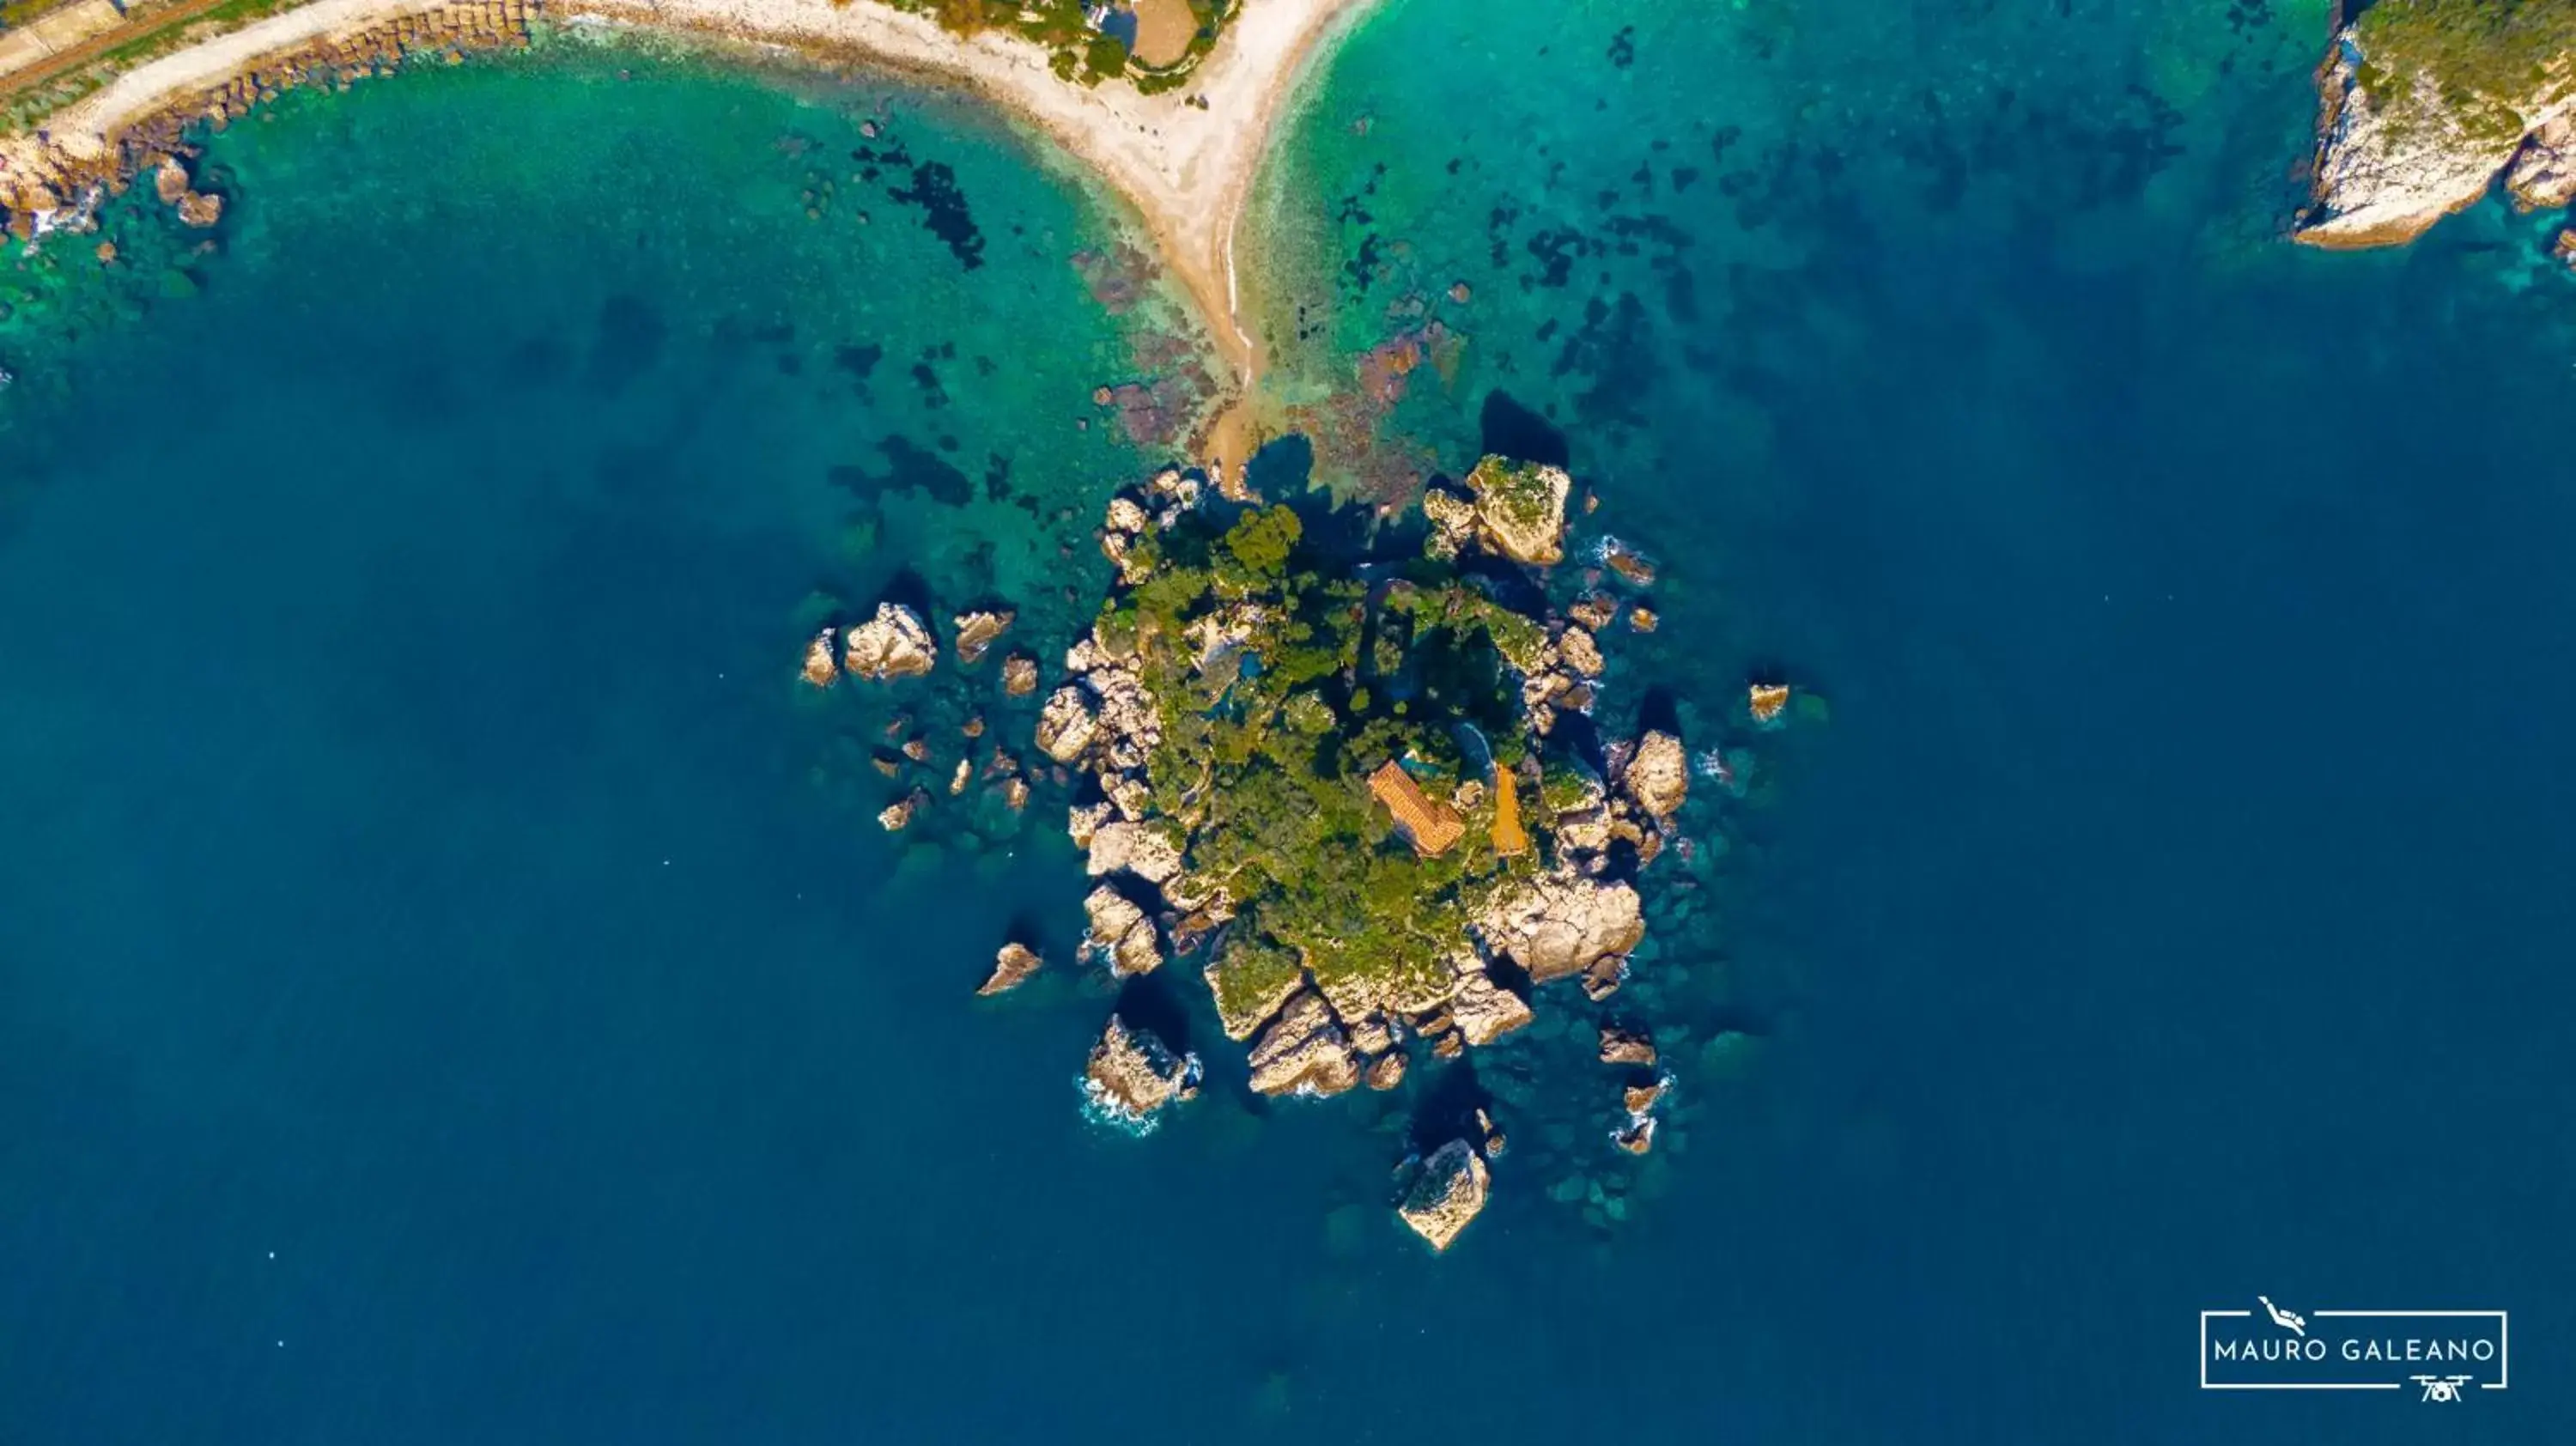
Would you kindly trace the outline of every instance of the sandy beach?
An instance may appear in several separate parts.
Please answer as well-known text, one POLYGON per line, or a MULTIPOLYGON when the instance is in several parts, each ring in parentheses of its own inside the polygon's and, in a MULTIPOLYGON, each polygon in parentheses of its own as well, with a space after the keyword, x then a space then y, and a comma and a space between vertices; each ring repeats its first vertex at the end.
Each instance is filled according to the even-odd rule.
MULTIPOLYGON (((1041 47, 999 31, 962 39, 924 17, 861 0, 840 6, 825 0, 556 0, 530 10, 552 20, 627 25, 769 46, 819 58, 860 57, 961 80, 1039 128, 1133 206, 1201 313, 1240 393, 1260 374, 1260 347, 1238 318, 1233 235, 1255 172, 1308 55, 1371 0, 1250 0, 1184 87, 1152 97, 1116 81, 1089 88, 1058 78, 1041 47)), ((151 61, 49 118, 41 135, 0 139, 0 160, 23 172, 45 147, 80 162, 108 157, 122 132, 263 63, 337 38, 444 8, 447 0, 316 0, 306 5, 151 61)), ((1239 410, 1230 408, 1207 444, 1216 455, 1239 461, 1249 447, 1239 410)))

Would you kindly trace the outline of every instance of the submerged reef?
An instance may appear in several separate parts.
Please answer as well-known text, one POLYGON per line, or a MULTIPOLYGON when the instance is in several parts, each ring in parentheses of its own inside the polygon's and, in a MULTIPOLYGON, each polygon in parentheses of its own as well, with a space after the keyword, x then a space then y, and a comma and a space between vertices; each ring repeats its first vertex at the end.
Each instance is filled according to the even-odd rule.
POLYGON ((2311 211, 2299 221, 2297 239, 2325 247, 2352 248, 2403 243, 2483 197, 2501 173, 2525 209, 2563 207, 2576 192, 2576 172, 2566 155, 2576 144, 2576 7, 2559 0, 2378 0, 2337 33, 2319 76, 2321 105, 2311 211))
MULTIPOLYGON (((1647 927, 1639 877, 1673 840, 1694 765, 1669 725, 1608 738, 1593 718, 1610 600, 1586 591, 1574 617, 1550 609, 1538 567, 1562 560, 1571 478, 1560 468, 1489 456, 1455 486, 1434 485, 1418 521, 1355 538, 1329 511, 1214 501, 1196 476, 1171 469, 1109 503, 1100 541, 1117 574, 1093 624, 1072 646, 1035 725, 1035 748, 1076 775, 1068 827, 1093 879, 1083 954, 1131 997, 1192 963, 1224 1036, 1243 1045, 1251 1095, 1313 1097, 1398 1088, 1441 1065, 1442 1078, 1419 1088, 1410 1153, 1398 1170, 1397 1215, 1439 1250, 1481 1210, 1503 1138, 1468 1055, 1533 1026, 1550 984, 1593 1005, 1620 991, 1647 927)), ((1132 1123, 1180 1103, 1198 1066, 1122 1005, 1084 1086, 1095 1110, 1132 1123)), ((1664 1087, 1646 1031, 1618 1029, 1620 1121, 1598 1148, 1646 1152, 1664 1087)), ((1588 1054, 1597 1027, 1577 1023, 1588 1054)))

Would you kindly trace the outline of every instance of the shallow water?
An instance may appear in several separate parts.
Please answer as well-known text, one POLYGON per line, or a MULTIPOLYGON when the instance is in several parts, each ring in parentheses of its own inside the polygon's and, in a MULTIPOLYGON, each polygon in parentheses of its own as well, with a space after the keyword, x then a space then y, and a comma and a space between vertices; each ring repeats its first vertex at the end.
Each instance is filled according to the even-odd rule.
MULTIPOLYGON (((129 208, 116 273, 54 247, 0 329, 11 474, 0 551, 0 1078, 1 1432, 31 1441, 1478 1439, 2412 1441, 2415 1404, 2205 1396, 2191 1388, 2195 1312, 2247 1296, 2511 1308, 2524 1341, 2568 1331, 2566 1088, 2554 1048, 2574 802, 2555 758, 2576 524, 2559 424, 2576 392, 2569 281, 2538 264, 2541 222, 2482 210, 2405 253, 2328 258, 2276 244, 2321 16, 2310 7, 1668 7, 1634 14, 1394 0, 1340 54, 1271 180, 1291 397, 1347 393, 1358 355, 1435 315, 1457 335, 1387 412, 1324 416, 1326 474, 1472 457, 1494 391, 1557 423, 1609 529, 1658 556, 1663 630, 1619 643, 1610 716, 1669 686, 1700 744, 1754 749, 1755 800, 1690 815, 1724 855, 1718 944, 1673 936, 1674 1002, 1765 1036, 1682 1064, 1683 1124, 1605 1233, 1507 1153, 1495 1204, 1447 1259, 1427 1259, 1380 1207, 1404 1115, 1377 1098, 1255 1111, 1220 1085, 1142 1144, 1084 1124, 1072 1080, 1106 999, 1059 974, 994 1007, 967 994, 1011 918, 1069 942, 1080 871, 1052 827, 961 802, 893 841, 866 820, 887 787, 862 761, 891 702, 802 697, 788 680, 815 592, 1020 599, 1025 642, 1058 647, 1102 578, 1087 532, 1102 493, 1144 464, 1088 394, 1134 375, 1159 321, 1102 309, 1071 256, 1114 240, 1102 213, 973 112, 898 86, 780 88, 641 55, 564 50, 294 100, 210 143, 238 198, 218 254, 129 208), (1831 702, 1831 720, 1755 738, 1730 719, 1744 678, 1772 666, 1831 702), (886 192, 951 166, 982 251, 886 192), (860 118, 889 108, 907 175, 851 182, 860 118)), ((2476 1440, 2559 1441, 2576 1423, 2537 1344, 2529 1388, 2474 1401, 2476 1440)), ((955 699, 895 698, 945 728, 955 699)))

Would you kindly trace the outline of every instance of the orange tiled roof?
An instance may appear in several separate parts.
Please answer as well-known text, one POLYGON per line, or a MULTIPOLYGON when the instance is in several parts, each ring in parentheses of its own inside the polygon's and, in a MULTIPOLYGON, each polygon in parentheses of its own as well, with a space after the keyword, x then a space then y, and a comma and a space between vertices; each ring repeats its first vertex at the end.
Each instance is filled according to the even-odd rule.
POLYGON ((1397 762, 1390 760, 1370 777, 1372 795, 1386 805, 1419 854, 1436 857, 1454 844, 1464 831, 1464 823, 1456 811, 1445 804, 1427 798, 1397 762))
POLYGON ((1498 854, 1509 856, 1527 852, 1531 843, 1520 822, 1515 778, 1508 769, 1497 767, 1494 771, 1496 814, 1491 833, 1493 844, 1498 854))

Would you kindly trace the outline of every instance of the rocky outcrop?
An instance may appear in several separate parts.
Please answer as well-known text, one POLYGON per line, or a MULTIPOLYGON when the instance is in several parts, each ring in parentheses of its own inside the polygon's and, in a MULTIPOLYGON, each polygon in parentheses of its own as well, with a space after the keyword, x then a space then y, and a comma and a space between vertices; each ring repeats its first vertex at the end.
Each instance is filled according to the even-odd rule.
POLYGON ((1087 693, 1079 684, 1069 683, 1056 690, 1044 704, 1036 727, 1035 740, 1038 747, 1057 763, 1073 764, 1088 751, 1098 732, 1098 719, 1090 705, 1087 693))
MULTIPOLYGON (((1566 506, 1572 479, 1562 468, 1488 455, 1471 470, 1462 483, 1472 505, 1476 540, 1514 562, 1547 566, 1562 561, 1566 506)), ((1444 495, 1444 506, 1436 513, 1427 496, 1424 509, 1441 536, 1449 535, 1456 525, 1455 499, 1444 495)))
POLYGON ((1159 1037, 1113 1014, 1090 1054, 1084 1077, 1084 1092, 1095 1110, 1115 1121, 1132 1126, 1146 1126, 1161 1109, 1194 1095, 1201 1071, 1196 1055, 1175 1054, 1159 1037))
MULTIPOLYGON (((2421 27, 2407 24, 2413 0, 2382 0, 2386 14, 2367 15, 2335 36, 2333 53, 2319 73, 2321 112, 2313 180, 2313 205, 2293 234, 2301 242, 2344 250, 2412 241, 2440 219, 2477 202, 2535 132, 2553 132, 2576 108, 2569 58, 2517 75, 2512 95, 2452 83, 2459 60, 2421 39, 2421 27)), ((2466 54, 2477 42, 2461 41, 2466 54)))
POLYGON ((1156 927, 1141 907, 1107 884, 1093 889, 1084 905, 1089 924, 1087 942, 1089 950, 1106 961, 1115 977, 1129 977, 1151 972, 1163 963, 1156 927))
POLYGON ((827 626, 819 631, 809 642, 801 673, 806 684, 819 688, 830 687, 839 678, 839 668, 836 658, 837 629, 827 626))
POLYGON ((1483 1208, 1489 1188, 1489 1170, 1481 1154, 1465 1140, 1452 1140, 1422 1161, 1398 1211, 1400 1218, 1437 1252, 1447 1249, 1483 1208))
POLYGON ((1583 971, 1601 959, 1629 952, 1644 935, 1641 900, 1631 885, 1560 873, 1540 877, 1500 896, 1487 910, 1478 926, 1489 948, 1509 956, 1538 984, 1583 971))
POLYGON ((1022 651, 1005 656, 1002 667, 1002 681, 1006 696, 1023 697, 1034 693, 1040 680, 1037 658, 1022 651))
POLYGON ((1006 992, 1017 987, 1042 966, 1041 956, 1019 942, 1008 942, 998 951, 995 968, 977 992, 979 996, 991 996, 1006 992))
POLYGON ((1659 823, 1667 822, 1680 808, 1687 798, 1690 772, 1689 760, 1678 737, 1653 729, 1639 738, 1622 776, 1623 786, 1630 800, 1659 823))
POLYGON ((1461 964, 1448 1004, 1449 1014, 1470 1045, 1482 1047, 1532 1022, 1534 1015, 1528 1003, 1512 991, 1494 982, 1480 964, 1471 959, 1461 964))
POLYGON ((1182 870, 1182 852, 1165 829, 1146 823, 1119 821, 1097 827, 1090 840, 1087 865, 1088 873, 1095 877, 1118 872, 1127 872, 1159 886, 1176 876, 1182 870))
POLYGON ((2505 183, 2518 208, 2524 211, 2561 209, 2576 201, 2576 115, 2564 115, 2529 136, 2506 170, 2505 183))
POLYGON ((844 637, 843 669, 851 676, 870 681, 883 681, 926 674, 932 670, 937 656, 937 645, 920 617, 904 604, 881 602, 872 620, 847 630, 844 637))
POLYGON ((1321 996, 1308 989, 1295 995, 1258 1037, 1250 1053, 1251 1087, 1261 1094, 1328 1096, 1348 1091, 1361 1080, 1361 1064, 1337 1018, 1321 996))
POLYGON ((1604 1024, 1599 1031, 1599 1060, 1605 1064, 1650 1067, 1657 1062, 1657 1050, 1650 1038, 1641 1032, 1604 1024))
POLYGON ((952 618, 956 650, 961 664, 970 665, 979 662, 993 644, 1013 623, 1017 614, 1011 609, 979 610, 959 614, 952 618))

